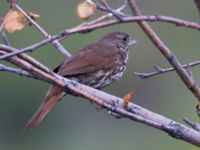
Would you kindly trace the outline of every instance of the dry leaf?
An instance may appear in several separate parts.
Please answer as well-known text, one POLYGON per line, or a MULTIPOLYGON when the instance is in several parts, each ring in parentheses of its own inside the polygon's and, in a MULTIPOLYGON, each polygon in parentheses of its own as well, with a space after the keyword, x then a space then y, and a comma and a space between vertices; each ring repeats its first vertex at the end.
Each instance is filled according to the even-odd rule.
POLYGON ((128 104, 131 100, 133 96, 133 92, 132 91, 128 93, 123 97, 123 104, 124 108, 127 108, 128 106, 128 104))
POLYGON ((81 2, 77 5, 76 12, 77 10, 77 14, 81 19, 85 20, 89 18, 91 16, 95 14, 96 10, 96 4, 90 0, 86 0, 82 2, 81 2))
MULTIPOLYGON (((40 15, 35 13, 29 12, 27 13, 29 17, 35 21, 36 19, 40 17, 40 15)), ((32 24, 33 23, 29 22, 29 26, 32 26, 32 24)))
POLYGON ((40 17, 40 15, 35 13, 29 12, 28 11, 28 15, 34 20, 35 20, 40 17))
POLYGON ((24 28, 25 22, 25 17, 21 12, 11 9, 7 14, 3 21, 3 26, 7 31, 11 33, 17 30, 20 30, 24 28))

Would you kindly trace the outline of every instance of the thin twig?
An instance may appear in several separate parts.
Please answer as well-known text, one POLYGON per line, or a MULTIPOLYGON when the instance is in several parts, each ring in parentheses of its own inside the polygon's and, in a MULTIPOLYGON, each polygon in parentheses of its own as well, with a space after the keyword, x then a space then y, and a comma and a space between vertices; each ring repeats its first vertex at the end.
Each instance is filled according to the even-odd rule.
MULTIPOLYGON (((32 25, 42 33, 45 37, 50 38, 51 38, 51 35, 50 35, 35 21, 17 4, 15 6, 16 10, 17 9, 23 14, 32 25)), ((70 57, 71 55, 63 46, 58 40, 53 40, 55 41, 51 41, 52 45, 57 49, 66 57, 70 57)))
MULTIPOLYGON (((14 55, 18 55, 22 53, 25 53, 26 52, 35 50, 45 45, 49 42, 51 42, 60 38, 68 34, 68 31, 67 30, 63 31, 64 32, 58 34, 54 36, 52 36, 49 38, 43 40, 37 43, 27 47, 15 52, 9 53, 3 56, 2 55, 0 59, 3 59, 14 56, 14 55)), ((1 46, 3 45, 1 44, 0 44, 1 46)))
MULTIPOLYGON (((102 16, 96 19, 91 21, 88 23, 85 24, 89 25, 96 24, 103 21, 112 17, 114 15, 112 13, 108 13, 108 14, 102 16)), ((125 14, 121 12, 127 5, 127 0, 125 0, 125 3, 123 5, 116 9, 116 11, 121 13, 122 15, 127 16, 125 14)), ((106 11, 105 7, 101 7, 103 6, 97 4, 97 8, 102 11, 106 11)))
POLYGON ((10 46, 11 45, 7 35, 6 34, 4 30, 1 31, 1 32, 3 40, 4 40, 5 45, 10 46))
POLYGON ((12 67, 6 66, 2 64, 0 64, 0 71, 5 71, 18 74, 18 75, 23 76, 30 78, 34 78, 33 75, 32 75, 29 73, 21 69, 14 68, 12 67))
POLYGON ((186 21, 171 17, 165 16, 154 15, 152 16, 132 16, 124 17, 122 22, 120 22, 117 20, 111 20, 107 21, 99 22, 95 24, 90 24, 90 22, 82 25, 79 25, 70 29, 67 29, 55 35, 54 35, 47 39, 41 40, 41 41, 30 46, 26 47, 22 49, 17 52, 10 53, 3 56, 0 56, 0 59, 4 59, 8 57, 13 57, 11 56, 17 55, 21 53, 25 53, 26 52, 35 50, 43 46, 49 42, 51 42, 55 40, 60 39, 66 36, 77 33, 81 33, 85 31, 92 30, 105 27, 119 24, 124 23, 134 22, 147 21, 158 21, 165 22, 177 25, 177 26, 181 26, 191 28, 198 30, 200 30, 200 24, 193 22, 186 21))
POLYGON ((108 12, 113 14, 113 16, 117 18, 119 21, 120 22, 124 21, 123 20, 124 15, 121 15, 121 13, 119 11, 113 10, 107 2, 107 0, 100 0, 102 4, 103 4, 105 9, 104 10, 104 11, 108 11, 108 12))
MULTIPOLYGON (((145 33, 149 38, 152 42, 160 51, 168 61, 175 69, 179 76, 185 84, 191 91, 196 97, 199 102, 200 100, 200 89, 197 83, 191 75, 184 69, 179 61, 176 57, 171 51, 163 42, 148 24, 144 21, 143 21, 138 22, 138 23, 145 33)), ((128 0, 128 3, 134 15, 140 16, 141 14, 140 10, 135 1, 136 0, 128 0)))
POLYGON ((194 130, 195 128, 195 130, 200 132, 200 124, 198 123, 196 123, 192 121, 187 118, 183 118, 183 121, 193 128, 194 130))
MULTIPOLYGON (((128 108, 126 109, 123 108, 123 99, 92 88, 81 84, 58 75, 57 74, 51 75, 36 68, 29 63, 17 57, 12 57, 8 59, 7 60, 21 68, 32 74, 34 77, 52 84, 54 84, 62 88, 67 92, 71 91, 77 94, 86 98, 96 104, 111 111, 119 114, 124 117, 147 125, 161 130, 164 131, 174 138, 180 139, 198 146, 200 146, 200 133, 193 129, 187 127, 179 123, 160 115, 150 111, 146 109, 132 103, 128 103, 128 108)), ((0 55, 6 54, 5 53, 5 52, 1 50, 0 51, 0 55)))
MULTIPOLYGON (((156 65, 157 66, 154 66, 155 71, 147 73, 137 72, 134 73, 135 75, 143 79, 149 78, 153 76, 159 75, 170 72, 175 71, 175 69, 171 67, 169 68, 162 68, 156 65)), ((187 69, 188 68, 194 67, 198 65, 200 65, 200 61, 196 61, 186 64, 182 65, 182 67, 187 69)))
MULTIPOLYGON (((50 70, 45 66, 34 59, 26 54, 21 54, 17 57, 19 57, 23 60, 27 62, 41 70, 47 73, 51 73, 52 71, 50 70)), ((10 46, 5 45, 1 45, 0 43, 0 50, 3 50, 7 52, 8 53, 5 53, 5 54, 9 53, 14 52, 20 51, 19 50, 10 46)))

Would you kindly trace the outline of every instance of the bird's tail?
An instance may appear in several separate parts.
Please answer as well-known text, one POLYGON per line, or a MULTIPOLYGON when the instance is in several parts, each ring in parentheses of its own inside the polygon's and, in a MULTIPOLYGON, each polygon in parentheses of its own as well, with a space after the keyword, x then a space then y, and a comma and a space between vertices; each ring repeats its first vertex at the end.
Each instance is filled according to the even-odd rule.
POLYGON ((28 122, 25 127, 25 129, 31 129, 35 127, 40 124, 40 123, 44 118, 47 114, 52 108, 58 100, 60 100, 65 94, 61 88, 54 86, 52 86, 47 93, 45 98, 43 102, 39 108, 28 122))

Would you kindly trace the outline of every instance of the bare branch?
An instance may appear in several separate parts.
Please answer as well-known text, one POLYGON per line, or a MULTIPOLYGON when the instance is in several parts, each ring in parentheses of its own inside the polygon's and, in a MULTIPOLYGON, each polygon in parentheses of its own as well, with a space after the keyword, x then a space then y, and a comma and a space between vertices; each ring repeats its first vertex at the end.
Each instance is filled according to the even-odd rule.
MULTIPOLYGON (((45 45, 49 42, 51 42, 57 39, 58 39, 63 36, 68 34, 68 31, 67 30, 63 31, 64 32, 58 34, 54 36, 49 37, 51 38, 45 39, 37 43, 27 47, 15 52, 9 53, 3 56, 2 55, 0 59, 4 59, 10 57, 21 54, 22 53, 24 53, 30 51, 36 50, 36 49, 41 47, 45 45)), ((3 46, 1 43, 0 45, 3 46)))
MULTIPOLYGON (((145 33, 149 38, 152 42, 160 51, 168 61, 175 69, 179 76, 185 84, 191 91, 196 97, 199 102, 200 100, 200 89, 198 85, 191 75, 184 69, 179 61, 176 57, 171 51, 161 40, 149 25, 144 21, 143 21, 138 22, 138 23, 145 33)), ((128 0, 128 3, 134 15, 140 16, 141 14, 140 10, 135 1, 136 0, 128 0)))
POLYGON ((18 75, 23 76, 30 78, 34 78, 31 74, 21 69, 14 68, 12 67, 6 66, 2 64, 0 64, 0 71, 5 71, 18 74, 18 75))
POLYGON ((104 9, 101 10, 107 11, 112 14, 114 15, 112 16, 115 16, 119 21, 120 22, 124 21, 123 20, 123 17, 126 15, 122 15, 124 14, 119 12, 120 11, 113 10, 107 2, 107 0, 101 0, 101 2, 104 6, 104 9))
MULTIPOLYGON (((111 13, 109 13, 96 19, 91 21, 88 23, 85 24, 90 25, 98 23, 103 21, 112 17, 114 15, 111 13)), ((127 16, 125 14, 121 12, 127 5, 127 0, 125 0, 125 3, 123 5, 116 9, 117 12, 121 13, 121 15, 127 16)), ((108 10, 104 8, 106 7, 102 7, 102 6, 97 4, 97 8, 102 11, 106 11, 108 10)))
POLYGON ((198 30, 200 30, 200 24, 193 22, 186 21, 178 19, 171 17, 155 15, 153 16, 132 16, 124 17, 122 22, 120 22, 117 20, 112 20, 95 23, 92 21, 88 23, 85 23, 81 25, 79 25, 70 29, 67 29, 55 35, 54 35, 47 39, 45 39, 41 41, 30 46, 26 47, 22 49, 17 52, 10 53, 3 56, 0 56, 0 59, 4 59, 8 57, 12 57, 12 56, 31 51, 35 50, 43 46, 49 42, 51 42, 55 40, 57 40, 69 35, 82 32, 82 33, 85 31, 92 30, 109 26, 116 25, 121 23, 138 22, 146 20, 144 21, 160 21, 174 24, 178 26, 182 26, 195 29, 198 30))
MULTIPOLYGON (((157 66, 154 66, 155 71, 147 73, 135 72, 134 74, 142 79, 150 78, 150 77, 154 76, 159 75, 170 72, 175 71, 175 69, 171 67, 169 68, 162 68, 156 65, 157 66)), ((200 61, 196 61, 186 64, 182 65, 182 67, 187 69, 188 68, 194 67, 198 65, 200 65, 200 61)))
MULTIPOLYGON (((18 57, 25 61, 26 61, 32 65, 43 71, 47 73, 51 73, 52 71, 48 69, 48 68, 37 61, 31 57, 25 54, 20 54, 18 57)), ((6 52, 6 53, 3 54, 9 53, 12 52, 16 52, 20 50, 14 48, 10 46, 2 45, 0 43, 0 50, 2 50, 6 52)))
MULTIPOLYGON (((51 38, 51 34, 50 36, 40 25, 36 23, 37 22, 33 20, 18 4, 16 4, 15 7, 17 9, 25 16, 30 23, 44 35, 46 36, 44 37, 51 38)), ((66 57, 70 57, 71 55, 63 46, 58 40, 53 40, 55 41, 51 41, 52 45, 57 49, 66 57)))
POLYGON ((2 30, 1 33, 5 44, 9 46, 11 45, 9 40, 4 30, 2 30))
POLYGON ((186 118, 182 118, 184 119, 182 120, 190 126, 197 131, 199 131, 200 133, 200 124, 198 123, 193 122, 190 120, 186 118))
MULTIPOLYGON (((34 77, 52 84, 54 84, 62 88, 67 92, 71 91, 83 97, 84 97, 103 108, 105 108, 112 112, 117 113, 126 118, 128 118, 135 121, 143 123, 147 125, 161 130, 164 131, 174 138, 180 139, 198 146, 200 146, 200 133, 193 129, 187 127, 179 123, 160 115, 150 111, 146 109, 132 103, 128 103, 128 108, 126 109, 123 108, 123 100, 120 98, 106 93, 92 88, 81 84, 58 75, 57 74, 51 75, 33 66, 29 63, 17 57, 12 57, 7 59, 7 60, 21 68, 25 70, 34 76, 34 77)), ((6 52, 2 50, 0 50, 0 55, 4 55, 6 52)))

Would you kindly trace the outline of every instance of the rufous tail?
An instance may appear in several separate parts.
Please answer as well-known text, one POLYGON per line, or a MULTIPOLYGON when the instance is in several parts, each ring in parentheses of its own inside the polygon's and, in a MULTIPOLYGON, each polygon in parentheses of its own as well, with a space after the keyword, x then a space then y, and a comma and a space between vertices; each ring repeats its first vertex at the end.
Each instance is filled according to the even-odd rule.
POLYGON ((62 98, 65 94, 62 89, 58 87, 52 86, 47 93, 45 98, 44 101, 39 108, 28 122, 25 127, 25 129, 31 129, 39 125, 40 123, 44 118, 47 114, 52 108, 56 103, 56 102, 62 98))

